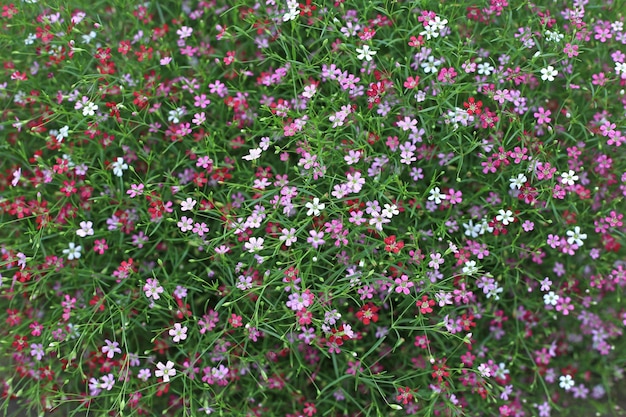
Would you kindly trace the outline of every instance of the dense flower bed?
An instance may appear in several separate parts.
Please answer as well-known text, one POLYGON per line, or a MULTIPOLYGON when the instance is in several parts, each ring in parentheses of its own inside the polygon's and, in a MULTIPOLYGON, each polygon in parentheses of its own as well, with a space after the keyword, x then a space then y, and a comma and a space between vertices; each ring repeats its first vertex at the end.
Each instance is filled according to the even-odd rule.
POLYGON ((228 2, 223 0, 170 2, 24 0, 2 5, 2 54, 0 166, 0 313, 3 398, 18 400, 24 408, 117 416, 152 415, 321 416, 556 416, 582 401, 603 414, 615 411, 615 388, 626 367, 624 288, 626 284, 624 223, 626 180, 626 36, 620 2, 554 1, 446 1, 228 2))

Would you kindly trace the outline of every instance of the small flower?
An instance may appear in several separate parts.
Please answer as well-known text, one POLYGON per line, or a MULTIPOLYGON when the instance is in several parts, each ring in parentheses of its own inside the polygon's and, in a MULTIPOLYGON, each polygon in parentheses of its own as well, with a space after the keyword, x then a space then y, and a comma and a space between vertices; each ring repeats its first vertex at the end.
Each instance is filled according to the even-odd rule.
POLYGON ((518 176, 516 177, 511 177, 509 180, 511 184, 510 183, 510 188, 513 189, 521 189, 523 185, 527 182, 527 177, 523 174, 518 174, 518 176))
POLYGON ((575 384, 575 383, 571 375, 564 375, 559 377, 559 386, 565 390, 566 391, 570 390, 575 384))
POLYGON ((443 200, 447 198, 447 195, 441 193, 441 191, 439 187, 435 187, 429 191, 430 195, 427 200, 433 201, 437 204, 440 204, 443 200))
POLYGON ((575 184, 575 183, 579 178, 573 170, 569 170, 568 172, 563 172, 561 175, 561 182, 562 184, 571 186, 575 184))
POLYGON ((283 15, 282 20, 285 22, 293 20, 297 18, 300 14, 299 3, 296 1, 287 1, 288 12, 283 15))
POLYGON ((371 61, 373 56, 376 55, 377 51, 373 50, 371 50, 369 45, 365 45, 361 48, 356 48, 356 52, 358 53, 357 58, 357 59, 361 60, 366 59, 364 60, 368 62, 371 61))
POLYGON ((82 111, 83 116, 93 116, 98 109, 98 105, 94 103, 89 101, 83 108, 82 111))
POLYGON ((169 382, 170 378, 176 375, 176 371, 174 368, 174 363, 168 360, 166 364, 161 363, 163 362, 158 362, 156 366, 158 368, 155 372, 155 377, 162 377, 164 382, 169 382))
POLYGON ((261 156, 262 152, 262 149, 260 148, 254 148, 249 150, 249 154, 242 157, 242 159, 249 161, 252 161, 257 159, 261 156))
POLYGON ((567 243, 571 245, 575 243, 579 247, 583 245, 584 244, 583 240, 587 239, 587 234, 583 233, 581 233, 581 230, 579 226, 575 226, 573 231, 568 231, 566 232, 567 236, 569 236, 567 239, 567 243))
POLYGON ((106 354, 109 359, 111 359, 114 357, 115 353, 122 353, 121 349, 119 347, 119 343, 115 341, 110 341, 109 339, 105 339, 105 344, 106 345, 101 348, 102 353, 106 354))
POLYGON ((177 343, 187 338, 187 327, 183 325, 182 327, 180 323, 175 323, 173 328, 169 330, 169 335, 172 336, 174 342, 177 343))
POLYGON ((120 177, 123 175, 123 171, 128 169, 129 167, 125 162, 123 158, 122 157, 118 157, 115 162, 111 163, 111 166, 113 170, 114 175, 120 177))
POLYGON ((78 245, 77 247, 74 242, 70 242, 68 245, 68 249, 63 249, 63 253, 67 255, 69 261, 70 260, 79 259, 81 256, 82 246, 78 245))
POLYGON ((159 281, 156 279, 150 278, 146 280, 146 284, 144 285, 143 290, 147 298, 153 298, 154 301, 160 299, 160 294, 164 292, 163 287, 159 285, 159 281))
POLYGON ((325 210, 325 204, 320 202, 319 198, 315 197, 312 202, 306 202, 305 207, 309 209, 307 212, 307 216, 318 216, 321 214, 321 210, 325 210))
POLYGON ((423 314, 431 313, 433 311, 432 306, 436 305, 435 304, 435 300, 429 299, 425 294, 423 297, 422 295, 422 300, 418 300, 415 305, 421 310, 419 311, 423 314))
POLYGON ((81 237, 92 236, 94 233, 93 227, 92 229, 93 224, 90 220, 86 222, 84 221, 79 224, 81 228, 76 231, 76 234, 81 237))
POLYGON ((185 232, 193 229, 193 220, 184 216, 182 216, 180 221, 176 225, 180 228, 181 232, 185 232))
POLYGON ((545 305, 557 306, 556 305, 560 297, 552 291, 549 292, 543 296, 545 305))
POLYGON ((544 81, 554 81, 554 77, 558 75, 558 71, 552 66, 550 65, 540 70, 541 74, 541 79, 544 81))
POLYGON ((296 233, 296 229, 292 228, 288 229, 285 228, 281 230, 282 235, 278 237, 280 241, 281 241, 288 247, 290 246, 297 241, 296 233))
POLYGON ((321 231, 317 232, 315 230, 311 230, 309 231, 310 237, 307 238, 307 243, 310 243, 316 250, 317 248, 325 243, 325 240, 323 240, 324 232, 321 231))
POLYGON ((187 198, 185 201, 181 202, 181 211, 189 211, 193 209, 197 202, 191 198, 187 198))
POLYGON ((500 209, 498 215, 494 218, 498 221, 505 225, 505 226, 509 224, 514 221, 513 212, 510 210, 506 210, 500 209))
POLYGON ((250 253, 254 253, 259 251, 263 249, 263 247, 264 239, 262 238, 251 237, 248 242, 247 241, 244 245, 245 249, 250 253))

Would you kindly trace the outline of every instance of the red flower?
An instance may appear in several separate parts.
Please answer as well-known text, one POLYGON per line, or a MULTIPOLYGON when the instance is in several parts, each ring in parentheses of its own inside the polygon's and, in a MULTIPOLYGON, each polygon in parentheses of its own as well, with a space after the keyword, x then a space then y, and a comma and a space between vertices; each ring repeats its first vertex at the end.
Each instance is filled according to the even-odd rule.
POLYGON ((368 303, 362 307, 356 314, 357 318, 362 321, 364 325, 368 325, 371 321, 376 322, 378 321, 378 314, 379 308, 372 303, 368 303))
POLYGON ((468 102, 463 102, 464 106, 467 110, 468 115, 479 114, 483 111, 481 109, 483 105, 482 101, 475 102, 475 99, 471 96, 468 100, 468 102))
POLYGON ((392 235, 384 239, 384 243, 386 244, 385 249, 385 251, 390 252, 394 252, 392 253, 397 254, 404 246, 404 242, 402 241, 396 242, 396 235, 392 235))
POLYGON ((404 387, 403 389, 402 387, 397 389, 399 393, 396 398, 398 402, 399 401, 400 401, 405 405, 412 401, 413 401, 414 398, 409 387, 404 387))
POLYGON ((431 313, 433 311, 431 307, 435 305, 435 300, 429 299, 425 294, 420 302, 419 300, 416 302, 416 306, 420 308, 420 312, 423 314, 431 313))

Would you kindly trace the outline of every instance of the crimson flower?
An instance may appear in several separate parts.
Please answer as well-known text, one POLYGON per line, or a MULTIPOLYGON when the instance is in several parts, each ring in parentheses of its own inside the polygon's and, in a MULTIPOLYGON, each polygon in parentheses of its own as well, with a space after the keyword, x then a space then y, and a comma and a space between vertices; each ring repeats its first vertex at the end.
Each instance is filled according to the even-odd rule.
POLYGON ((378 314, 379 308, 372 303, 368 303, 362 307, 356 314, 357 318, 362 321, 364 325, 368 325, 371 321, 376 322, 378 321, 378 314))
POLYGON ((423 314, 431 313, 433 311, 432 306, 436 305, 435 304, 435 300, 429 299, 425 294, 420 302, 420 300, 416 301, 416 306, 420 308, 420 312, 423 314))

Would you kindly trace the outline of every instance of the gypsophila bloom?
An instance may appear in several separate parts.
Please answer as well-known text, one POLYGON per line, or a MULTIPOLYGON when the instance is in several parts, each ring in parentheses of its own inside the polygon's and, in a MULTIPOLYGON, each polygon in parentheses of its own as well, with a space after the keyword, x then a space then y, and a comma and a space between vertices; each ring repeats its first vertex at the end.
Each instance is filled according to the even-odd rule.
POLYGON ((156 366, 158 368, 155 372, 155 377, 162 377, 164 382, 169 382, 170 378, 176 375, 176 371, 174 368, 174 363, 168 360, 166 364, 161 363, 163 362, 158 362, 156 366))
POLYGON ((319 198, 315 197, 312 202, 306 202, 305 207, 309 209, 307 212, 307 216, 318 216, 321 214, 321 210, 325 210, 325 204, 320 202, 319 198))
POLYGON ((257 159, 261 156, 262 152, 262 149, 260 148, 254 148, 249 150, 249 154, 242 157, 242 159, 249 161, 252 161, 257 159))
POLYGON ((186 200, 181 202, 181 211, 189 211, 193 209, 197 202, 191 198, 187 198, 186 200))
POLYGON ((442 193, 439 187, 435 187, 429 191, 430 195, 429 194, 428 200, 436 202, 434 203, 436 204, 440 204, 443 200, 447 199, 448 196, 442 193))
POLYGON ((250 253, 254 253, 259 251, 263 249, 263 247, 264 239, 262 238, 251 237, 249 241, 244 244, 245 249, 250 253))
POLYGON ((164 292, 164 288, 160 285, 158 279, 150 278, 146 280, 146 284, 144 285, 143 290, 146 296, 147 297, 156 300, 160 299, 160 294, 164 292))
POLYGON ((91 236, 94 234, 93 223, 90 221, 82 221, 80 224, 80 229, 76 230, 76 234, 81 237, 91 236))
POLYGON ((567 238, 567 243, 571 245, 575 243, 578 247, 583 246, 584 242, 583 241, 587 238, 587 234, 583 233, 581 233, 581 230, 579 226, 575 226, 573 231, 571 230, 566 232, 566 235, 570 237, 567 238))
POLYGON ((98 105, 92 102, 89 102, 83 107, 82 112, 83 116, 93 116, 98 109, 98 105))
POLYGON ((554 81, 555 77, 558 75, 558 71, 552 66, 550 65, 540 70, 541 74, 541 79, 544 81, 554 81))
POLYGON ((521 189, 523 185, 527 182, 527 177, 523 174, 518 174, 517 177, 511 177, 509 180, 511 184, 510 183, 510 188, 513 189, 521 189))
POLYGON ((559 386, 565 390, 565 391, 569 391, 572 387, 574 387, 575 383, 571 375, 563 375, 559 377, 559 386))
POLYGON ((121 349, 119 347, 119 343, 115 341, 110 341, 109 339, 105 339, 105 346, 102 347, 102 353, 106 354, 109 359, 113 358, 116 353, 122 353, 121 349))
POLYGON ((77 247, 74 242, 70 242, 68 245, 68 249, 63 249, 63 253, 67 255, 68 260, 70 260, 79 259, 81 256, 82 246, 78 245, 77 247))
POLYGON ((282 20, 285 22, 290 21, 296 19, 300 14, 299 5, 298 1, 288 0, 287 5, 288 11, 283 15, 282 20))
POLYGON ((513 212, 510 210, 506 210, 500 209, 497 216, 495 217, 497 221, 501 222, 504 226, 508 225, 514 221, 513 212))
POLYGON ((182 327, 180 323, 175 323, 173 328, 169 330, 169 335, 173 337, 173 342, 177 343, 187 338, 187 327, 183 325, 182 327))
POLYGON ((287 229, 285 228, 281 230, 281 236, 279 236, 279 240, 281 241, 288 247, 290 246, 297 241, 296 234, 296 229, 294 228, 287 229))
POLYGON ((361 48, 356 48, 356 52, 358 53, 357 58, 358 59, 360 60, 364 60, 368 62, 372 60, 373 56, 376 55, 377 51, 370 49, 370 45, 363 45, 363 47, 361 48))
POLYGON ((118 157, 111 165, 114 175, 118 176, 119 177, 123 176, 123 171, 128 169, 129 167, 125 162, 123 158, 122 157, 118 157))
POLYGON ((543 297, 545 305, 547 305, 556 306, 558 301, 560 297, 552 291, 551 291, 546 294, 543 297))
POLYGON ((570 171, 561 173, 561 182, 562 184, 571 186, 575 184, 575 183, 579 178, 573 170, 568 170, 570 171))

